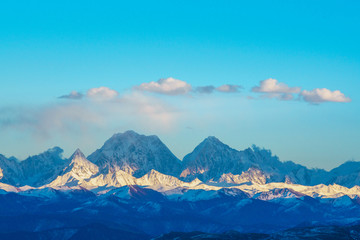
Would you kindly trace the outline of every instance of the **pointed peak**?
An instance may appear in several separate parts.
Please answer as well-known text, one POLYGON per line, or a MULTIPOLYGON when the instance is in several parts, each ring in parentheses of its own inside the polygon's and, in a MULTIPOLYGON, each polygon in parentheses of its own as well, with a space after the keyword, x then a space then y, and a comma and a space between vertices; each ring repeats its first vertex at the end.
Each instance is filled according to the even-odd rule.
POLYGON ((81 154, 83 152, 78 148, 77 148, 74 153, 75 154, 81 154))
POLYGON ((79 148, 77 148, 70 158, 72 160, 77 158, 81 158, 85 159, 86 158, 85 156, 79 148))

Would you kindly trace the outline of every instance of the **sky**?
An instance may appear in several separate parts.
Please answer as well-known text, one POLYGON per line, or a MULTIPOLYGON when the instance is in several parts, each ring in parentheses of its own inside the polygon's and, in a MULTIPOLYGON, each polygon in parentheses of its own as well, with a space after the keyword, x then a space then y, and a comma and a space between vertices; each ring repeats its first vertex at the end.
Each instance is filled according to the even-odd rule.
POLYGON ((233 148, 241 150, 255 145, 269 149, 283 161, 290 160, 309 167, 331 169, 348 160, 360 161, 359 139, 360 133, 359 91, 360 87, 360 1, 318 1, 15 1, 1 1, 0 13, 0 153, 22 159, 59 145, 67 158, 78 147, 87 155, 99 148, 113 134, 131 129, 146 135, 157 135, 180 160, 207 136, 215 136, 233 148))

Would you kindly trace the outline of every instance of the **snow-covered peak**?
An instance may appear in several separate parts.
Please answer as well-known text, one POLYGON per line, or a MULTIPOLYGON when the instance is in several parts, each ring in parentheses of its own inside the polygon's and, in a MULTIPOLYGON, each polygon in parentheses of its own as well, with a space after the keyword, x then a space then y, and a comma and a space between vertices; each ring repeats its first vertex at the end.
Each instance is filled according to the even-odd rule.
POLYGON ((71 162, 70 162, 69 166, 64 169, 64 173, 71 172, 71 173, 74 177, 78 177, 79 179, 83 179, 90 178, 91 176, 96 174, 99 170, 98 166, 94 164, 85 158, 84 154, 82 153, 80 149, 77 149, 74 153, 70 159, 71 162))
POLYGON ((132 131, 128 131, 126 132, 113 135, 109 140, 107 140, 103 146, 88 157, 90 161, 98 165, 102 171, 106 172, 110 169, 120 169, 128 173, 138 177, 142 176, 152 169, 154 169, 165 174, 176 176, 180 170, 181 161, 174 156, 174 155, 157 136, 147 136, 138 134, 132 131))
POLYGON ((198 178, 205 182, 214 179, 216 180, 220 178, 223 173, 230 173, 237 174, 241 173, 244 169, 243 169, 239 153, 239 151, 231 148, 227 145, 223 143, 215 137, 208 137, 203 141, 190 153, 184 157, 183 162, 183 169, 180 177, 188 181, 198 178))

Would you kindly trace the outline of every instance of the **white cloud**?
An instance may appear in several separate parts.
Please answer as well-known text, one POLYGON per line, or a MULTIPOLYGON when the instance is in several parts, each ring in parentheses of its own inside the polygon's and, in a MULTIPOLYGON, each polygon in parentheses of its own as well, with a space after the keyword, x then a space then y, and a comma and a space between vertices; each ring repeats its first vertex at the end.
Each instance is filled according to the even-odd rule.
POLYGON ((338 90, 332 91, 328 89, 324 88, 317 88, 310 91, 304 90, 300 93, 300 94, 306 102, 314 103, 331 102, 349 102, 352 100, 348 97, 347 97, 342 93, 338 90))
POLYGON ((187 94, 192 89, 191 85, 183 81, 176 79, 170 77, 170 78, 161 79, 157 81, 153 81, 148 83, 142 83, 141 85, 134 87, 137 90, 143 91, 152 92, 169 95, 180 95, 187 94))
POLYGON ((300 93, 301 89, 300 87, 289 87, 287 84, 279 82, 275 79, 270 78, 259 82, 261 83, 259 85, 252 88, 252 92, 261 93, 262 93, 262 98, 275 98, 279 100, 286 101, 293 100, 294 98, 293 94, 297 94, 300 93))
POLYGON ((60 98, 67 99, 71 99, 78 100, 83 98, 83 94, 76 91, 71 91, 70 94, 65 95, 58 97, 60 98))
POLYGON ((237 85, 226 84, 221 86, 220 86, 216 88, 217 91, 227 93, 232 93, 239 92, 239 88, 240 89, 243 87, 239 85, 237 85))
POLYGON ((286 94, 294 93, 298 93, 302 90, 301 89, 300 87, 290 87, 284 83, 278 82, 278 80, 270 78, 260 82, 260 86, 256 86, 252 88, 252 92, 267 93, 288 93, 286 94))
POLYGON ((97 88, 92 88, 87 91, 87 97, 91 99, 98 100, 110 100, 116 98, 119 94, 118 92, 107 87, 99 87, 97 88))

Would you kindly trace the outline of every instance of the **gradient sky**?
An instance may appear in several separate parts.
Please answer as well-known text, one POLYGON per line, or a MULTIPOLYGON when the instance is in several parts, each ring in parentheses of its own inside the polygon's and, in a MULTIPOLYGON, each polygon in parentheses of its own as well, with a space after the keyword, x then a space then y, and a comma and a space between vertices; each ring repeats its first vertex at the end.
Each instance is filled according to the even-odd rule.
POLYGON ((66 158, 79 146, 87 155, 98 148, 114 133, 131 129, 144 134, 156 134, 181 159, 206 137, 212 134, 235 149, 244 149, 254 144, 269 149, 283 161, 289 160, 311 167, 330 169, 348 160, 360 160, 359 140, 360 132, 360 106, 359 102, 360 78, 360 1, 112 1, 1 1, 0 9, 0 153, 22 159, 56 145, 62 147, 66 158), (224 87, 228 83, 233 89, 224 87))

